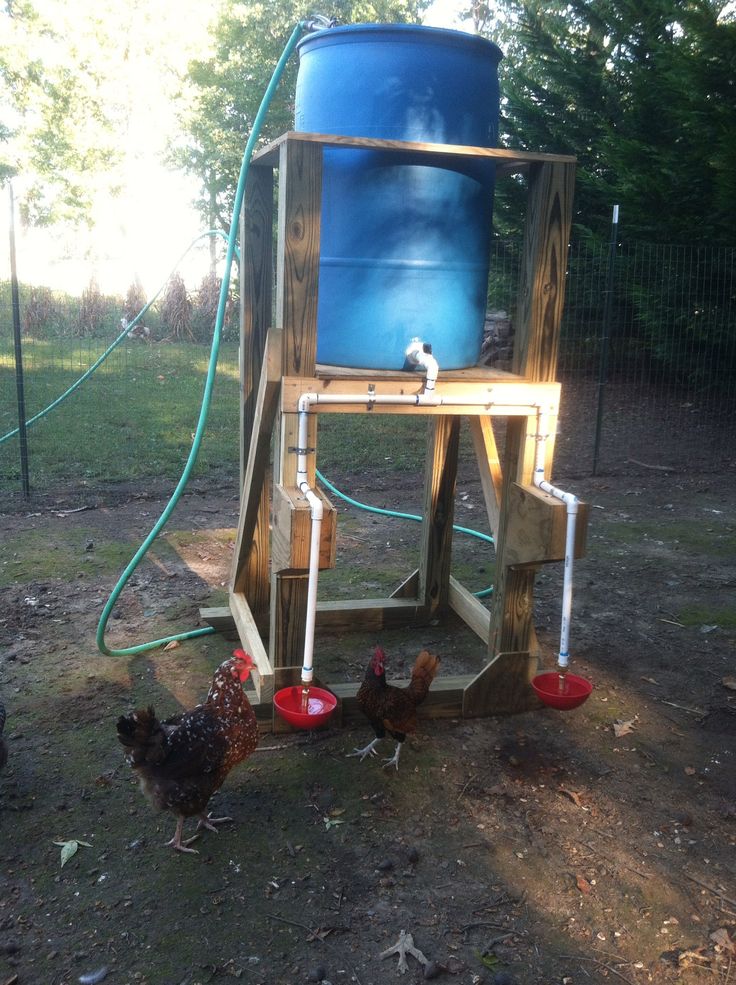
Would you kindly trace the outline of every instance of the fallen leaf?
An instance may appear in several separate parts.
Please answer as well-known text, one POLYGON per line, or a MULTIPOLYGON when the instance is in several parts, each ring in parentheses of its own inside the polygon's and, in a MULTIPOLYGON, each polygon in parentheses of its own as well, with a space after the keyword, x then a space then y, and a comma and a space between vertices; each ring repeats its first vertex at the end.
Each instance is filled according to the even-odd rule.
POLYGON ((180 642, 176 640, 172 640, 163 647, 164 651, 168 651, 180 647, 180 642))
POLYGON ((614 721, 613 726, 614 733, 616 737, 622 737, 634 731, 635 727, 635 719, 625 721, 619 720, 614 721))
POLYGON ((732 676, 722 678, 722 685, 730 690, 736 691, 736 677, 732 676))
POLYGON ((487 954, 476 951, 475 954, 479 961, 487 968, 491 970, 496 969, 499 964, 499 960, 497 956, 493 954, 487 954))
POLYGON ((93 846, 89 843, 76 839, 72 839, 67 841, 54 842, 54 844, 61 847, 60 860, 61 868, 65 865, 68 860, 76 854, 80 846, 89 847, 93 846))
POLYGON ((709 935, 711 941, 727 950, 732 954, 736 953, 736 945, 729 935, 725 928, 720 928, 709 935))
POLYGON ((564 794, 570 798, 575 805, 581 808, 584 806, 581 801, 580 796, 577 792, 569 790, 563 787, 560 787, 560 792, 564 794))
POLYGON ((585 894, 589 894, 591 891, 591 885, 585 878, 578 874, 576 877, 576 884, 579 891, 585 894))

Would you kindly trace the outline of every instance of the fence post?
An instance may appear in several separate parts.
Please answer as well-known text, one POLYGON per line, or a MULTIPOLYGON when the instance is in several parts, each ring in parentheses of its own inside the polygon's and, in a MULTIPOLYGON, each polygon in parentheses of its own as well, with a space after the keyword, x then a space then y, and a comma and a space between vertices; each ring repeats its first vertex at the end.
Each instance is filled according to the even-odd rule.
POLYGON ((12 309, 17 402, 19 424, 18 429, 20 448, 21 474, 21 487, 24 498, 29 498, 30 492, 26 422, 24 387, 24 378, 22 360, 19 293, 16 264, 14 208, 14 201, 12 183, 8 180, 10 212, 9 228, 10 232, 10 256, 12 309))
POLYGON ((603 416, 604 390, 607 379, 609 350, 610 346, 610 329, 612 302, 614 274, 614 264, 617 245, 617 237, 619 210, 619 204, 613 205, 611 229, 608 254, 606 284, 604 295, 604 306, 602 328, 601 348, 597 389, 597 407, 592 469, 593 477, 597 474, 598 461, 600 448, 603 416))

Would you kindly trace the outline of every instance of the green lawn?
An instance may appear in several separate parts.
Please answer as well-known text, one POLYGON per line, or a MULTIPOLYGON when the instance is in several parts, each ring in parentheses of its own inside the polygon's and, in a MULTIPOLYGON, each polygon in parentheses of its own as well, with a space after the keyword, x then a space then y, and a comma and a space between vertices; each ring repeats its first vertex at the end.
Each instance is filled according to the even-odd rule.
MULTIPOLYGON (((209 357, 209 346, 192 344, 147 344, 136 341, 122 344, 76 392, 27 431, 32 487, 39 489, 70 482, 115 482, 159 478, 174 481, 181 475, 198 418, 209 357)), ((426 418, 385 415, 324 415, 320 422, 319 467, 328 476, 333 469, 361 472, 370 467, 385 471, 421 471, 425 453, 426 418)), ((28 340, 23 345, 26 417, 36 414, 72 385, 105 350, 109 342, 88 339, 28 340)), ((239 456, 238 355, 235 344, 223 343, 218 361, 218 372, 206 431, 194 475, 236 476, 239 456)), ((16 389, 12 342, 0 340, 0 437, 17 426, 16 389)), ((0 490, 16 490, 20 482, 19 441, 14 437, 0 445, 0 490)))

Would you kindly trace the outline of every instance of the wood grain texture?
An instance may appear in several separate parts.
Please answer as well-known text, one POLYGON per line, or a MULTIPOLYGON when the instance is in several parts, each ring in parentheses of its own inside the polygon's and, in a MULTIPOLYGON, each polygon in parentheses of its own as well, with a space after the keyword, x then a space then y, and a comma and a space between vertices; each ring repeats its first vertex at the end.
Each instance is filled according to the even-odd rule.
POLYGON ((313 144, 335 148, 348 148, 409 152, 440 159, 432 161, 433 165, 449 165, 452 158, 466 159, 479 158, 490 158, 506 165, 512 174, 514 165, 518 165, 518 170, 524 170, 529 164, 543 162, 575 163, 575 158, 567 155, 546 154, 534 152, 523 152, 501 148, 493 148, 421 142, 407 142, 383 139, 299 132, 287 132, 257 152, 252 159, 255 165, 277 166, 284 146, 299 144, 313 144), (440 160, 447 157, 447 162, 440 160))
POLYGON ((565 282, 574 189, 575 167, 573 163, 540 163, 530 167, 524 247, 514 341, 513 370, 528 379, 538 381, 552 381, 556 377, 560 329, 565 290, 565 282))
POLYGON ((273 683, 274 677, 272 664, 264 647, 259 630, 247 601, 241 593, 231 592, 229 598, 229 605, 242 646, 253 658, 257 673, 252 674, 253 682, 259 701, 271 701, 273 696, 273 683))
POLYGON ((291 142, 281 145, 279 163, 279 181, 280 187, 278 220, 276 324, 284 330, 283 375, 314 374, 317 339, 317 313, 320 243, 320 224, 322 169, 322 148, 317 144, 291 142))
MULTIPOLYGON (((503 483, 497 545, 496 580, 493 599, 489 640, 489 665, 466 690, 464 714, 489 714, 496 710, 522 710, 529 695, 528 677, 536 663, 537 642, 533 621, 535 566, 512 566, 507 544, 514 505, 510 492, 513 483, 530 484, 535 456, 536 417, 509 419, 503 465, 503 483)), ((514 348, 513 371, 531 382, 552 381, 556 373, 573 197, 575 166, 573 161, 533 161, 529 167, 526 227, 514 348)), ((552 441, 547 449, 547 462, 551 465, 552 441)))
POLYGON ((319 413, 424 414, 431 416, 458 415, 527 416, 541 405, 550 414, 556 413, 559 401, 560 384, 553 382, 533 382, 514 377, 496 380, 466 378, 462 380, 439 380, 435 388, 438 406, 380 404, 371 399, 373 395, 391 397, 397 396, 416 397, 424 391, 423 380, 415 378, 407 380, 385 379, 375 381, 375 392, 369 392, 370 379, 360 378, 293 377, 285 376, 282 382, 282 398, 281 409, 283 413, 296 413, 299 397, 305 393, 317 394, 318 401, 312 404, 312 413, 319 413), (333 398, 350 397, 353 402, 321 403, 319 398, 324 396, 333 398))
POLYGON ((240 593, 245 593, 245 583, 261 597, 267 597, 267 587, 259 585, 253 579, 254 571, 268 582, 268 495, 267 474, 270 457, 271 436, 278 406, 281 358, 281 332, 273 331, 268 333, 265 356, 263 358, 248 458, 241 495, 240 509, 230 581, 231 589, 240 593), (254 550, 258 555, 259 562, 254 569, 248 563, 254 550))
MULTIPOLYGON (((509 564, 534 564, 565 560, 568 518, 566 503, 532 486, 513 483, 508 490, 510 520, 507 528, 505 544, 505 557, 509 564)), ((587 503, 579 502, 576 520, 574 558, 584 557, 589 509, 587 503)))
POLYGON ((503 652, 496 655, 491 661, 464 690, 462 716, 467 717, 475 717, 496 714, 510 714, 537 709, 543 707, 531 685, 531 681, 537 672, 539 662, 526 651, 521 652, 503 652))
POLYGON ((288 666, 303 665, 307 604, 307 577, 302 575, 282 574, 273 574, 272 578, 271 599, 271 615, 269 641, 269 655, 274 668, 288 666))
POLYGON ((246 186, 241 221, 240 298, 240 371, 241 393, 241 451, 240 476, 242 489, 255 416, 257 392, 265 350, 267 333, 272 324, 273 234, 273 175, 270 169, 250 169, 246 186))
POLYGON ((419 565, 419 597, 427 607, 430 617, 447 612, 449 604, 449 586, 454 513, 454 504, 459 448, 460 418, 441 415, 433 420, 428 436, 422 528, 419 565))
MULTIPOLYGON (((311 546, 312 521, 310 504, 296 487, 276 485, 274 489, 272 516, 271 565, 274 572, 302 572, 309 569, 311 546)), ((313 491, 321 500, 323 507, 323 517, 320 528, 319 570, 335 567, 336 510, 319 488, 313 491)))
POLYGON ((472 441, 479 469, 480 481, 490 527, 493 537, 497 540, 500 517, 500 507, 503 482, 502 471, 491 418, 488 414, 470 418, 469 422, 472 441))
POLYGON ((407 628, 426 625, 428 621, 427 608, 410 599, 392 598, 390 599, 372 599, 325 601, 319 602, 317 606, 316 623, 319 628, 331 631, 360 632, 376 632, 390 628, 407 628))
POLYGON ((453 577, 450 577, 449 590, 449 603, 451 608, 480 639, 487 644, 489 640, 490 626, 490 611, 472 593, 453 577))

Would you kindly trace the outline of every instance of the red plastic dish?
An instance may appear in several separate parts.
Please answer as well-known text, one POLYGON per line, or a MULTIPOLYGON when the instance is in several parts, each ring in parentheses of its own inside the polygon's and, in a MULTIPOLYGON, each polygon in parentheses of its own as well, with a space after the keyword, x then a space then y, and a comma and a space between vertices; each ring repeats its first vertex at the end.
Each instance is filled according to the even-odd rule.
POLYGON ((333 694, 326 690, 318 687, 310 686, 308 690, 307 707, 306 712, 303 707, 303 687, 300 685, 287 687, 280 690, 274 695, 274 705, 278 714, 290 724, 303 729, 311 729, 323 724, 327 721, 336 708, 337 700, 333 694))
POLYGON ((532 680, 532 685, 539 698, 545 705, 561 710, 569 710, 577 707, 587 700, 594 686, 588 680, 570 673, 561 674, 557 670, 536 675, 532 680))

